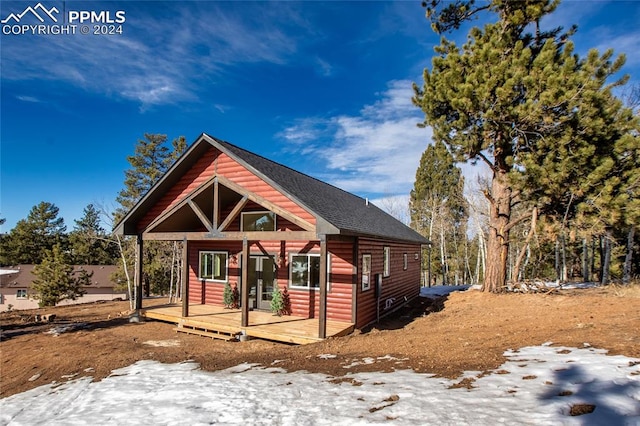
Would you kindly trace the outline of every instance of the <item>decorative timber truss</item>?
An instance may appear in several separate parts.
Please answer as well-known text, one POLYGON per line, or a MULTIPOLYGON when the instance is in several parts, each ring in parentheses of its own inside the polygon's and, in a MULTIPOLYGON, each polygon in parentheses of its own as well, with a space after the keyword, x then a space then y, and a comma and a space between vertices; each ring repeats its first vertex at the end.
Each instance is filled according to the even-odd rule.
POLYGON ((160 215, 149 224, 142 233, 142 240, 210 240, 285 240, 317 240, 316 227, 304 219, 282 208, 261 196, 250 191, 222 176, 217 175, 210 178, 172 207, 160 215), (239 216, 249 201, 253 202, 285 219, 303 229, 302 231, 260 231, 250 232, 226 231, 227 227, 239 216), (233 206, 230 212, 224 218, 222 212, 227 206, 233 206), (205 231, 192 231, 204 227, 205 231), (176 228, 184 228, 184 231, 175 231, 176 228), (184 211, 191 210, 191 215, 184 211))

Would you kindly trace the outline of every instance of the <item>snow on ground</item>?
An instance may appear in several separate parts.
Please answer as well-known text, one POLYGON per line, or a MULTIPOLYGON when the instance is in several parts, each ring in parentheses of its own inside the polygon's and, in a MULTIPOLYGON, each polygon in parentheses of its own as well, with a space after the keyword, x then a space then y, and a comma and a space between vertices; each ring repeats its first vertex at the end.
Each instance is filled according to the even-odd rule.
MULTIPOLYGON (((405 370, 388 373, 358 373, 336 378, 316 373, 294 372, 288 373, 279 368, 244 364, 219 372, 203 372, 196 363, 163 364, 153 361, 142 361, 118 370, 98 383, 84 378, 44 386, 0 400, 0 425, 143 425, 266 424, 291 425, 361 425, 382 423, 392 425, 458 425, 462 424, 485 425, 503 424, 516 425, 640 425, 640 360, 619 356, 606 356, 605 351, 588 347, 577 349, 546 345, 505 352, 508 359, 499 369, 488 374, 469 372, 457 380, 438 378, 405 370), (578 404, 596 405, 592 413, 574 417, 569 416, 571 407, 578 404), (463 381, 472 385, 472 389, 451 387, 463 381)), ((318 362, 332 355, 322 354, 318 362)))
POLYGON ((444 296, 456 291, 464 291, 472 287, 468 285, 452 286, 446 286, 438 285, 440 286, 426 287, 421 287, 420 292, 420 296, 429 298, 433 299, 439 297, 444 296))

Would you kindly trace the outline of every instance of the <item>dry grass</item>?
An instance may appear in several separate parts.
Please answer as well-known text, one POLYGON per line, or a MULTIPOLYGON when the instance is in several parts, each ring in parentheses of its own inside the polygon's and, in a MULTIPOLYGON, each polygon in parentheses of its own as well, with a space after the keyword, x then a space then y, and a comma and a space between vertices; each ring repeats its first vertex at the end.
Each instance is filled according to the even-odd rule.
MULTIPOLYGON (((55 381, 64 382, 69 377, 91 376, 97 380, 110 376, 114 370, 145 359, 171 364, 193 359, 203 370, 214 371, 232 367, 244 362, 266 366, 275 365, 289 371, 304 370, 328 375, 355 386, 360 383, 349 379, 349 373, 408 369, 458 380, 462 386, 473 385, 471 380, 460 380, 464 371, 495 371, 506 361, 505 351, 552 342, 560 347, 584 347, 585 343, 614 355, 620 354, 640 359, 640 282, 629 286, 610 286, 532 294, 492 294, 476 291, 455 292, 437 303, 421 299, 371 328, 351 335, 302 346, 275 343, 258 339, 235 343, 175 333, 173 324, 151 321, 130 324, 125 316, 117 316, 128 309, 128 302, 75 305, 16 313, 0 313, 1 338, 0 343, 0 399, 55 381), (32 318, 37 314, 57 314, 54 323, 36 323, 32 318), (59 335, 49 333, 53 326, 77 326, 59 335), (364 358, 376 360, 372 363, 362 362, 364 358)), ((377 406, 384 407, 394 402, 385 401, 377 406)))
POLYGON ((604 288, 605 293, 613 295, 620 297, 627 297, 640 298, 640 281, 635 280, 626 285, 618 284, 611 284, 605 287, 604 288))

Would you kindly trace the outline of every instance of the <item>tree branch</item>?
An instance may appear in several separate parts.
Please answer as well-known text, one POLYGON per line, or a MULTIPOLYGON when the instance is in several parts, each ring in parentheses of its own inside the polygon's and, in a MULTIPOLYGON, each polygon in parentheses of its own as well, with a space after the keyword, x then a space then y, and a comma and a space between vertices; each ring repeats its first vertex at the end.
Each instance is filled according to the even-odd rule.
POLYGON ((503 231, 505 233, 507 232, 519 224, 531 218, 533 213, 534 212, 527 212, 516 219, 508 223, 505 227, 503 231))

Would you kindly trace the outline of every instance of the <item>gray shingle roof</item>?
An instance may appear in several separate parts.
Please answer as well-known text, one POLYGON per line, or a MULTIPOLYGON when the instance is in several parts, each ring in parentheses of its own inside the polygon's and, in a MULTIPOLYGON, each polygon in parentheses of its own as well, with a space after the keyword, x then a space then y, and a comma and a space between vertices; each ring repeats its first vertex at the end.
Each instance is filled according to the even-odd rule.
POLYGON ((226 141, 220 140, 203 133, 176 162, 170 169, 114 228, 115 233, 133 235, 137 232, 137 224, 153 206, 193 165, 203 155, 213 146, 230 156, 314 215, 317 220, 316 227, 318 234, 336 234, 358 236, 365 236, 427 244, 427 239, 382 210, 362 198, 283 165, 243 149, 226 141))
POLYGON ((209 142, 246 165, 255 172, 268 180, 273 185, 308 209, 318 217, 329 223, 338 230, 340 234, 379 237, 384 238, 415 242, 425 244, 429 242, 426 238, 371 203, 360 197, 290 168, 243 149, 228 142, 213 138, 209 136, 209 142))

